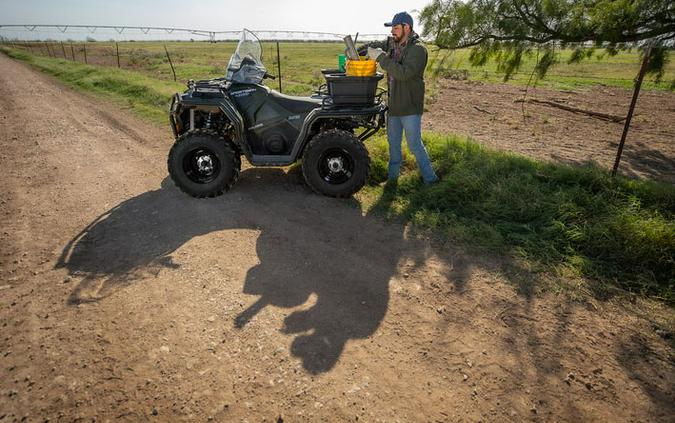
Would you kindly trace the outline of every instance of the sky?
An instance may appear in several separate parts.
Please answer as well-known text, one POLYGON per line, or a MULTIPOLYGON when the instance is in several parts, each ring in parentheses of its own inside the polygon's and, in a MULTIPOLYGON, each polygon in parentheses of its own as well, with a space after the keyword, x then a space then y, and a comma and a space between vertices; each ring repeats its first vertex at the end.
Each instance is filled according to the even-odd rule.
MULTIPOLYGON (((210 30, 239 30, 243 28, 254 30, 289 30, 327 32, 343 34, 367 33, 386 34, 389 30, 383 26, 383 22, 390 21, 394 14, 401 11, 408 11, 416 21, 418 12, 432 0, 393 0, 385 1, 342 0, 338 1, 309 0, 244 1, 218 0, 119 0, 113 1, 85 0, 62 0, 58 1, 36 0, 0 0, 0 24, 118 25, 132 26, 173 27, 210 30)), ((72 38, 77 38, 77 33, 71 33, 72 38)))

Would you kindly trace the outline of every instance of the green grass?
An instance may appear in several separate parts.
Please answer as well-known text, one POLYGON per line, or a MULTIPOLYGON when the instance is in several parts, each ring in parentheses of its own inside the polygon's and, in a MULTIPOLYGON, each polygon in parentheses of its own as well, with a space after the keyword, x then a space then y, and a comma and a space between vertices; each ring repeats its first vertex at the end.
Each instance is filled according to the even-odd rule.
MULTIPOLYGON (((173 81, 173 75, 164 48, 169 51, 176 73, 177 81, 184 83, 189 79, 205 79, 223 76, 230 57, 236 47, 236 42, 220 42, 215 44, 200 42, 119 42, 121 68, 140 72, 154 79, 173 81)), ((283 93, 292 94, 310 94, 324 82, 320 68, 337 68, 337 56, 345 50, 339 43, 281 43, 280 50, 283 93)), ((88 63, 116 68, 117 62, 114 43, 92 42, 86 45, 88 63)), ((263 60, 270 73, 277 75, 276 43, 262 42, 263 60)), ((84 62, 83 44, 73 44, 76 62, 84 62)), ((31 47, 33 52, 46 55, 47 51, 43 44, 36 43, 31 47)), ((58 57, 63 58, 63 51, 59 44, 49 50, 58 57)), ((65 46, 66 58, 73 60, 70 46, 65 46)), ((271 86, 278 89, 278 81, 270 81, 271 86)))
MULTIPOLYGON (((222 76, 227 63, 236 46, 235 42, 208 43, 204 42, 119 42, 121 68, 139 71, 155 79, 173 81, 173 75, 164 50, 164 45, 170 53, 175 67, 178 81, 184 82, 190 79, 201 79, 222 76)), ((641 64, 638 51, 624 51, 614 56, 598 54, 578 64, 566 63, 573 51, 562 50, 559 62, 550 69, 546 78, 536 84, 556 89, 587 89, 593 86, 602 85, 630 88, 641 64)), ((337 64, 337 55, 345 51, 342 43, 322 43, 316 42, 298 43, 280 42, 282 88, 285 93, 302 95, 309 94, 323 82, 320 68, 335 68, 337 64)), ((436 75, 446 75, 466 70, 469 79, 492 83, 502 82, 504 75, 497 72, 497 64, 491 60, 484 66, 472 67, 469 62, 469 50, 439 51, 434 45, 428 45, 430 61, 427 70, 427 80, 432 81, 436 75)), ((86 46, 89 63, 116 67, 115 44, 108 42, 89 42, 86 46)), ((671 59, 667 65, 661 83, 656 83, 653 77, 646 77, 643 89, 675 90, 675 53, 670 52, 671 59)), ((528 84, 537 56, 524 56, 522 67, 508 83, 519 85, 528 84)), ((63 58, 63 51, 70 60, 74 51, 76 61, 82 62, 84 58, 84 44, 74 42, 72 51, 67 43, 62 50, 59 44, 51 46, 51 53, 63 58)), ((264 62, 271 73, 277 75, 276 43, 262 42, 264 62)), ((42 42, 23 46, 24 50, 47 55, 47 50, 42 42)), ((277 89, 277 80, 270 83, 277 89)), ((433 84, 429 84, 430 91, 434 89, 433 84)))
MULTIPOLYGON (((573 51, 568 49, 561 52, 557 63, 552 66, 544 79, 536 81, 537 85, 559 90, 570 89, 588 89, 594 86, 603 85, 624 88, 632 88, 641 64, 640 54, 637 50, 623 51, 614 56, 603 54, 601 50, 597 51, 594 56, 579 63, 568 63, 573 51)), ((471 66, 469 59, 470 50, 460 50, 454 51, 440 50, 431 45, 429 71, 442 76, 456 73, 461 70, 467 70, 469 79, 491 83, 498 83, 503 82, 504 74, 497 71, 497 65, 496 61, 490 61, 483 66, 471 66)), ((669 52, 670 59, 665 68, 663 76, 660 82, 655 81, 654 76, 648 74, 643 83, 643 89, 654 90, 675 90, 675 53, 669 52)), ((512 77, 507 83, 518 85, 533 84, 535 80, 531 75, 537 59, 536 55, 524 56, 521 68, 512 77)))
POLYGON ((598 297, 605 297, 618 289, 658 297, 672 304, 675 275, 675 187, 668 184, 610 176, 607 171, 592 165, 577 167, 546 163, 507 153, 487 149, 474 142, 450 135, 425 133, 424 139, 435 167, 443 181, 430 187, 422 186, 412 155, 408 154, 406 169, 396 189, 389 190, 378 184, 386 179, 386 139, 380 137, 370 146, 373 168, 371 184, 359 196, 366 208, 390 218, 412 223, 417 227, 463 245, 507 255, 528 264, 528 268, 552 273, 564 280, 586 279, 584 285, 598 297))
MULTIPOLYGON (((669 184, 609 176, 607 171, 594 166, 574 167, 542 162, 484 148, 477 143, 450 135, 425 133, 424 138, 435 167, 443 181, 431 187, 421 186, 413 157, 408 152, 400 183, 395 190, 384 190, 381 184, 385 179, 388 156, 386 140, 382 134, 367 143, 372 159, 370 183, 356 196, 364 208, 389 218, 413 223, 415 228, 435 234, 458 245, 511 258, 517 267, 527 269, 527 273, 552 275, 563 284, 568 281, 578 282, 596 296, 603 297, 618 291, 628 291, 656 297, 673 305, 673 286, 675 278, 675 187, 669 184)), ((105 66, 91 66, 64 60, 38 56, 3 47, 1 51, 54 76, 74 88, 109 99, 152 121, 166 125, 168 99, 174 92, 182 90, 182 84, 149 75, 146 70, 121 70, 105 66)), ((305 70, 306 76, 293 83, 310 85, 315 75, 305 70)), ((292 71, 301 74, 303 68, 297 67, 292 71)))

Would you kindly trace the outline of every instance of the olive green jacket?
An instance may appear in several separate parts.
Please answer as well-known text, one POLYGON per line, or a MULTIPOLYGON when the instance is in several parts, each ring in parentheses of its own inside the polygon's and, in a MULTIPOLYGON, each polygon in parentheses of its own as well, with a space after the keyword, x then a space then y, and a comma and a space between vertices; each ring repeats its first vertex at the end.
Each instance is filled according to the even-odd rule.
POLYGON ((388 98, 389 114, 393 116, 420 115, 424 112, 424 96, 425 92, 424 73, 428 57, 426 49, 419 42, 415 33, 402 49, 401 56, 397 62, 392 59, 393 49, 380 55, 377 60, 379 64, 389 75, 388 98))

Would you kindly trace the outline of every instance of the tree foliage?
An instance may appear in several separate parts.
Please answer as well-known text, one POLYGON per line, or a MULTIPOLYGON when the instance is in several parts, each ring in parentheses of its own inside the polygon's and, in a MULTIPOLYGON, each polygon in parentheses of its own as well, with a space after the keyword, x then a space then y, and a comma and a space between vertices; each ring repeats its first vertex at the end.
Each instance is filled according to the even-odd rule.
POLYGON ((574 50, 569 62, 577 62, 592 56, 597 49, 605 49, 610 55, 622 50, 652 44, 649 71, 660 77, 668 57, 667 49, 672 48, 675 37, 675 2, 671 0, 465 0, 434 0, 421 11, 420 22, 424 26, 423 36, 431 37, 440 48, 454 49, 472 47, 471 62, 475 65, 481 65, 491 58, 496 58, 501 72, 505 73, 506 80, 520 67, 523 56, 538 51, 537 74, 542 77, 557 58, 556 49, 570 47, 574 50))

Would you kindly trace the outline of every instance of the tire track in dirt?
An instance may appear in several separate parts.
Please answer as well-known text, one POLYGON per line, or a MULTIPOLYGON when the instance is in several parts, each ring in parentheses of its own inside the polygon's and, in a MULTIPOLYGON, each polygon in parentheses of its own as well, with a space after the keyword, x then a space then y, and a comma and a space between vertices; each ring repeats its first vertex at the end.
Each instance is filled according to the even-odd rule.
POLYGON ((672 329, 673 312, 652 303, 574 302, 550 295, 518 293, 529 277, 507 259, 476 257, 414 236, 409 228, 365 216, 354 201, 338 201, 310 194, 298 175, 274 169, 245 169, 232 192, 212 200, 196 200, 181 194, 166 178, 165 159, 172 138, 168 128, 158 129, 91 97, 80 95, 10 59, 0 55, 0 217, 1 221, 0 290, 0 421, 88 420, 235 421, 350 421, 579 421, 667 421, 675 411, 672 400, 675 375, 672 345, 655 335, 653 324, 672 329))

